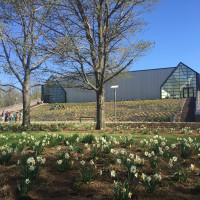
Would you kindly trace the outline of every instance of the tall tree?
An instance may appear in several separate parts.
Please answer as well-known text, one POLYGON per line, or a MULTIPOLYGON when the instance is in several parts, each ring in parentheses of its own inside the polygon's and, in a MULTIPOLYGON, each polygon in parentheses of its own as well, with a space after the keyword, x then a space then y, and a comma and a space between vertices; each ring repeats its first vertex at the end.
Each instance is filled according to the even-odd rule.
POLYGON ((14 85, 9 83, 3 84, 4 86, 6 85, 21 90, 23 95, 23 126, 30 124, 30 89, 35 85, 31 85, 30 82, 32 76, 40 76, 41 73, 39 73, 42 69, 44 63, 51 55, 48 53, 46 51, 44 36, 48 31, 48 28, 44 25, 50 17, 51 11, 54 5, 55 1, 53 0, 5 0, 0 2, 0 55, 1 59, 0 64, 4 71, 12 75, 18 80, 19 84, 14 85))
POLYGON ((152 46, 152 43, 148 41, 139 40, 138 37, 143 28, 146 23, 143 19, 144 13, 151 10, 157 0, 62 0, 58 6, 57 12, 57 16, 54 21, 57 25, 57 29, 53 29, 54 33, 52 40, 49 40, 49 45, 53 48, 52 53, 59 55, 60 62, 67 63, 67 68, 65 73, 72 77, 76 82, 75 87, 81 87, 85 86, 86 89, 94 90, 96 92, 97 104, 97 120, 96 129, 100 129, 105 127, 104 88, 104 84, 111 80, 113 78, 118 75, 140 57, 144 55, 146 51, 152 46), (57 51, 54 50, 56 46, 57 51))

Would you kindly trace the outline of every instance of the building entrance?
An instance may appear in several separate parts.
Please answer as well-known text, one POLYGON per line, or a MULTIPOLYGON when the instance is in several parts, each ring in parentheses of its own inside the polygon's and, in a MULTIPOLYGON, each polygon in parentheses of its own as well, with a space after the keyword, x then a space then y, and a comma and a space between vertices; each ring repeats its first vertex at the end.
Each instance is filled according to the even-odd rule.
POLYGON ((183 98, 192 97, 194 97, 194 88, 192 87, 185 87, 187 88, 183 88, 183 98))

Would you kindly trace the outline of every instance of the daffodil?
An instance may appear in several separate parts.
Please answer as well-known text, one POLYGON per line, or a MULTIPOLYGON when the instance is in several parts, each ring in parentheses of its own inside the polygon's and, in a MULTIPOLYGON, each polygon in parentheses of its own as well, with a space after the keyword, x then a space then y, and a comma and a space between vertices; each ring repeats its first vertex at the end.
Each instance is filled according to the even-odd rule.
POLYGON ((111 170, 111 177, 115 177, 116 175, 115 171, 113 170, 111 170))
POLYGON ((65 153, 65 158, 67 159, 71 158, 70 157, 69 153, 65 153))
POLYGON ((126 192, 126 188, 123 188, 122 191, 123 192, 125 193, 126 192))
POLYGON ((32 171, 34 171, 35 170, 35 166, 32 165, 28 168, 32 171))
POLYGON ((56 148, 58 152, 59 151, 61 150, 61 146, 59 146, 56 148))
POLYGON ((190 169, 193 170, 195 169, 195 165, 193 164, 191 164, 190 169))
POLYGON ((177 161, 177 157, 175 156, 172 158, 175 163, 177 161))
POLYGON ((62 160, 57 160, 57 164, 61 165, 63 162, 62 160))
POLYGON ((28 180, 27 178, 25 181, 26 184, 29 184, 30 182, 29 178, 28 180))
POLYGON ((131 170, 130 168, 131 173, 136 173, 136 166, 131 166, 131 170))
POLYGON ((83 160, 81 161, 80 162, 81 165, 85 165, 85 161, 83 160))
POLYGON ((92 160, 90 160, 90 164, 93 165, 94 165, 94 161, 92 160))
POLYGON ((142 174, 141 177, 144 181, 146 177, 146 176, 143 172, 142 174))

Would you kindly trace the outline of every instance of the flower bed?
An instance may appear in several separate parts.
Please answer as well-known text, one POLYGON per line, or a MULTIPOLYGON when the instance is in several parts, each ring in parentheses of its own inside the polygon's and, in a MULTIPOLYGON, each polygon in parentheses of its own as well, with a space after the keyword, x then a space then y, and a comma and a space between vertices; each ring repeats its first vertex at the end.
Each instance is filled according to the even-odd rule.
MULTIPOLYGON (((152 122, 169 121, 172 114, 175 116, 175 121, 180 121, 180 116, 181 112, 185 99, 159 99, 155 100, 146 100, 124 101, 117 101, 117 121, 148 121, 152 122)), ((96 117, 96 102, 89 102, 87 103, 63 103, 64 108, 59 109, 51 109, 53 105, 59 107, 59 104, 45 104, 39 107, 31 109, 31 117, 32 121, 79 121, 80 116, 87 117, 96 117)), ((114 121, 114 102, 105 102, 105 111, 106 121, 114 121)))
MULTIPOLYGON (((7 199, 41 199, 130 199, 199 199, 199 195, 200 151, 200 145, 194 137, 178 137, 176 142, 170 142, 164 137, 156 135, 139 140, 135 142, 133 134, 123 135, 117 137, 107 134, 97 137, 93 134, 75 134, 66 136, 63 134, 49 133, 36 136, 30 133, 24 133, 11 135, 3 134, 0 135, 0 170, 1 174, 0 189, 0 199, 7 199)), ((186 127, 183 131, 189 133, 190 130, 186 127)), ((144 131, 146 127, 140 127, 139 131, 144 131)), ((159 128, 153 131, 161 131, 159 128)))

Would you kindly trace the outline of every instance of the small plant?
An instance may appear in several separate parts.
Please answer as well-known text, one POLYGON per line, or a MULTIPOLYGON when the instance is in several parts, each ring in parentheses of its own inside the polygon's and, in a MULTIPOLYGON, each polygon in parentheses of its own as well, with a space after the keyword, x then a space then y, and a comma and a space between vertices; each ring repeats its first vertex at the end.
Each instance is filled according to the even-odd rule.
POLYGON ((180 147, 181 153, 181 157, 185 159, 190 157, 192 153, 191 147, 191 143, 190 145, 191 142, 188 142, 184 137, 183 140, 180 141, 180 147))
POLYGON ((132 129, 132 134, 135 134, 137 129, 135 128, 132 129))
POLYGON ((154 194, 156 187, 160 182, 162 178, 161 176, 157 174, 150 176, 146 176, 146 175, 142 173, 141 178, 142 176, 142 180, 141 182, 142 184, 145 188, 147 192, 147 193, 152 194, 154 194))
POLYGON ((70 153, 66 152, 66 154, 64 151, 63 153, 59 153, 58 156, 58 160, 56 162, 57 167, 59 171, 65 171, 71 169, 71 160, 70 153))
POLYGON ((85 161, 82 160, 80 163, 81 164, 79 170, 80 168, 80 174, 81 180, 83 183, 87 183, 87 184, 91 183, 94 171, 94 164, 93 160, 90 160, 90 167, 89 165, 87 166, 85 165, 85 161))
POLYGON ((66 138, 64 141, 64 144, 69 145, 70 147, 70 145, 74 147, 76 147, 78 142, 79 142, 79 135, 77 134, 75 134, 71 136, 66 138))
POLYGON ((28 157, 28 155, 24 153, 23 153, 21 157, 18 161, 18 168, 21 175, 22 179, 17 181, 17 187, 19 191, 21 196, 26 196, 29 192, 35 181, 38 177, 41 170, 43 164, 45 163, 46 159, 41 157, 33 158, 35 157, 28 157))
POLYGON ((32 148, 35 152, 35 155, 43 154, 41 153, 44 151, 44 147, 46 144, 39 141, 38 141, 34 143, 32 147, 31 145, 31 150, 32 148))
POLYGON ((85 143, 92 144, 93 141, 94 143, 95 139, 94 135, 90 134, 87 135, 82 138, 82 142, 85 143))
POLYGON ((17 183, 17 187, 21 197, 26 197, 30 191, 32 185, 31 184, 30 180, 28 179, 22 179, 20 182, 18 179, 17 183))
POLYGON ((130 189, 130 186, 128 182, 124 182, 123 184, 120 182, 116 182, 114 181, 113 189, 113 193, 115 197, 116 200, 126 200, 131 199, 132 195, 132 193, 130 189))
POLYGON ((186 133, 186 129, 184 128, 181 129, 181 134, 185 134, 186 133))
POLYGON ((124 138, 124 144, 127 146, 131 146, 135 143, 134 142, 131 135, 130 134, 124 138))
POLYGON ((138 145, 143 149, 145 149, 147 144, 148 144, 148 141, 145 139, 142 140, 141 139, 138 145))
POLYGON ((177 182, 187 182, 189 175, 190 171, 185 170, 184 168, 181 168, 177 170, 173 175, 174 180, 177 182))
POLYGON ((154 132, 154 134, 159 134, 159 129, 155 129, 154 132))
POLYGON ((149 159, 150 166, 154 169, 157 169, 160 161, 159 162, 159 158, 156 156, 151 156, 149 159))
POLYGON ((91 159, 96 159, 94 158, 100 157, 100 151, 98 149, 94 149, 90 151, 90 155, 91 159))
POLYGON ((199 128, 196 130, 198 134, 199 132, 200 134, 200 128, 199 128))
POLYGON ((82 154, 83 152, 83 150, 80 146, 76 145, 75 147, 74 145, 74 150, 75 152, 80 153, 82 154))
POLYGON ((172 157, 172 153, 168 150, 165 149, 163 153, 163 158, 164 160, 168 160, 172 157))
POLYGON ((176 130, 174 128, 170 128, 169 131, 170 135, 171 134, 176 130))
POLYGON ((13 149, 6 145, 5 146, 1 146, 0 149, 0 164, 4 164, 3 165, 7 164, 10 160, 12 156, 13 152, 13 149))
POLYGON ((58 135, 54 133, 55 134, 50 135, 49 142, 49 146, 52 147, 53 147, 60 144, 63 140, 63 136, 59 135, 58 135))
POLYGON ((40 172, 43 164, 46 162, 46 159, 41 157, 33 158, 35 157, 28 157, 28 155, 24 153, 18 161, 18 168, 21 175, 23 179, 29 179, 30 181, 35 180, 36 180, 39 175, 40 172))
POLYGON ((154 154, 159 154, 160 152, 160 146, 162 146, 163 141, 166 145, 166 139, 161 137, 162 136, 157 137, 159 136, 157 135, 152 138, 154 139, 150 139, 150 145, 151 151, 153 151, 156 153, 154 154))
POLYGON ((136 175, 137 177, 137 170, 136 166, 132 165, 129 169, 128 167, 128 180, 129 182, 133 180, 136 175))

